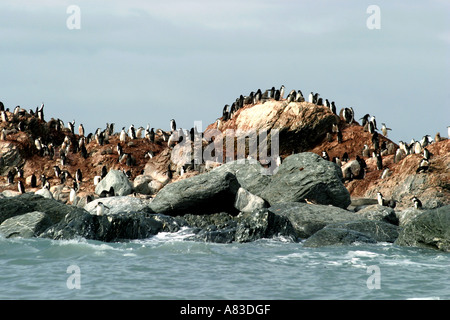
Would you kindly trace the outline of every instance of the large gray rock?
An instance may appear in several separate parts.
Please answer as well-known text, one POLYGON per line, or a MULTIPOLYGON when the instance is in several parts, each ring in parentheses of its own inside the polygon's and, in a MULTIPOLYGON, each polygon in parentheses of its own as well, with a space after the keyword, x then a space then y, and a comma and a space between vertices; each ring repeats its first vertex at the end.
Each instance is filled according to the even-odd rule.
POLYGON ((15 237, 19 237, 28 238, 37 236, 53 224, 46 214, 42 212, 35 211, 28 213, 12 217, 4 221, 0 226, 0 233, 6 238, 15 237))
POLYGON ((235 206, 236 209, 242 212, 251 212, 255 210, 264 208, 268 207, 268 203, 263 199, 253 194, 241 187, 238 191, 236 195, 235 206))
POLYGON ((124 196, 132 193, 133 187, 127 177, 122 171, 118 170, 110 170, 106 176, 98 183, 95 189, 95 194, 100 195, 104 191, 108 192, 112 186, 114 190, 114 194, 117 196, 124 196))
POLYGON ((260 196, 272 205, 282 202, 292 202, 303 201, 307 199, 323 205, 331 205, 342 208, 347 208, 351 203, 349 191, 345 187, 342 182, 342 173, 340 168, 334 163, 330 161, 326 161, 316 154, 309 152, 305 152, 287 157, 280 166, 276 174, 272 176, 271 181, 263 191, 260 196))
POLYGON ((154 235, 162 231, 172 232, 180 230, 177 224, 172 217, 144 212, 121 213, 112 215, 95 216, 84 210, 84 212, 74 212, 66 215, 61 222, 48 228, 40 237, 58 240, 67 239, 71 239, 81 237, 87 239, 108 242, 112 242, 136 239, 144 239, 154 235))
POLYGON ((32 193, 26 193, 10 198, 0 198, 0 223, 9 218, 19 215, 35 211, 46 213, 46 214, 52 223, 58 223, 66 214, 73 212, 80 212, 85 210, 73 206, 69 206, 53 199, 48 199, 32 193))
POLYGON ((152 194, 152 190, 149 185, 152 180, 151 176, 147 175, 139 175, 134 179, 133 184, 133 188, 135 192, 147 195, 152 194))
POLYGON ((334 245, 348 245, 352 244, 356 242, 361 243, 376 243, 376 240, 365 234, 360 232, 347 229, 337 228, 324 228, 316 233, 312 236, 304 241, 303 244, 304 247, 318 247, 334 245))
POLYGON ((361 215, 361 216, 370 220, 379 221, 384 221, 392 224, 397 225, 399 224, 399 220, 393 208, 377 205, 371 205, 364 208, 357 212, 357 214, 361 215))
POLYGON ((237 214, 238 212, 234 207, 234 201, 239 185, 234 175, 227 171, 223 172, 210 171, 210 172, 191 177, 168 184, 162 189, 158 193, 150 204, 150 208, 155 212, 168 215, 180 215, 189 213, 198 214, 209 214, 217 212, 225 212, 237 214))
POLYGON ((288 218, 276 214, 266 208, 260 209, 250 213, 242 213, 237 218, 238 223, 236 228, 235 241, 238 242, 249 242, 264 238, 282 237, 291 241, 295 241, 297 239, 295 230, 288 218))
POLYGON ((239 160, 228 162, 210 171, 213 172, 229 172, 233 174, 236 178, 240 186, 248 191, 253 194, 260 196, 263 191, 270 181, 271 176, 264 174, 267 171, 257 162, 251 162, 247 160, 239 160))
POLYGON ((339 208, 331 206, 306 204, 307 203, 291 202, 289 203, 282 203, 276 204, 270 207, 269 210, 279 215, 287 217, 291 222, 296 231, 298 237, 304 239, 309 237, 319 230, 323 228, 327 225, 333 223, 350 221, 363 219, 355 213, 339 208))
POLYGON ((16 166, 20 167, 26 162, 23 158, 17 145, 12 142, 8 141, 0 141, 0 175, 5 177, 10 170, 15 170, 16 166))
POLYGON ((450 205, 449 205, 431 210, 425 210, 405 225, 400 233, 398 238, 395 243, 399 245, 416 247, 429 248, 435 249, 447 252, 450 252, 450 205))
POLYGON ((105 209, 104 214, 109 215, 121 213, 128 213, 133 212, 144 211, 151 212, 151 209, 149 207, 151 200, 142 199, 129 196, 115 196, 113 197, 101 198, 93 200, 85 205, 84 209, 92 214, 96 214, 96 207, 99 201, 101 202, 110 209, 105 209))

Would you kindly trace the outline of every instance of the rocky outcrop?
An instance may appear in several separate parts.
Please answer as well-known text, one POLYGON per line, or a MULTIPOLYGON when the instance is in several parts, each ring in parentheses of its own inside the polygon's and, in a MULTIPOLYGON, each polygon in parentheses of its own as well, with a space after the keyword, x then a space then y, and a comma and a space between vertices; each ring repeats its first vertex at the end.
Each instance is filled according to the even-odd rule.
POLYGON ((435 249, 447 252, 450 252, 450 205, 431 210, 425 210, 414 218, 409 222, 405 224, 399 235, 398 239, 395 243, 399 245, 406 246, 418 247, 435 249))
POLYGON ((237 210, 241 212, 252 212, 259 209, 265 208, 269 206, 267 202, 263 199, 257 196, 252 194, 243 188, 241 188, 243 187, 239 188, 237 193, 234 205, 237 210))
POLYGON ((209 214, 222 211, 237 214, 237 210, 234 207, 235 196, 239 188, 239 185, 234 175, 228 172, 214 172, 212 171, 207 173, 170 183, 160 190, 151 203, 150 208, 155 212, 168 215, 178 215, 190 213, 195 214, 209 214))
POLYGON ((52 225, 51 221, 48 217, 46 213, 35 211, 24 214, 15 216, 5 220, 0 226, 0 234, 6 238, 17 237, 29 238, 37 236, 43 232, 52 225))
POLYGON ((100 195, 104 192, 109 192, 112 187, 115 195, 120 196, 125 196, 132 193, 133 187, 129 181, 127 177, 122 171, 116 170, 110 170, 104 178, 100 182, 96 187, 94 192, 98 195, 100 195))
POLYGON ((99 198, 87 203, 84 207, 85 210, 92 214, 96 214, 96 207, 99 202, 101 202, 110 209, 105 209, 104 214, 107 215, 112 215, 122 213, 140 212, 144 211, 148 212, 152 212, 149 207, 151 200, 142 199, 128 196, 113 196, 115 197, 99 198))
POLYGON ((19 145, 10 141, 0 141, 0 175, 6 176, 9 171, 13 170, 16 175, 15 167, 22 167, 25 161, 22 155, 19 145))
POLYGON ((342 183, 342 173, 337 165, 329 161, 323 159, 317 155, 312 153, 302 153, 292 155, 286 158, 279 168, 276 174, 272 176, 270 182, 260 196, 272 205, 283 202, 293 202, 309 200, 318 204, 331 205, 342 208, 347 208, 351 202, 349 192, 342 183))
POLYGON ((329 224, 340 222, 344 222, 363 219, 355 213, 336 207, 331 206, 307 204, 305 203, 291 202, 289 203, 281 203, 273 205, 269 208, 269 210, 279 215, 287 217, 291 222, 296 232, 297 237, 301 239, 305 239, 311 236, 315 233, 329 224))

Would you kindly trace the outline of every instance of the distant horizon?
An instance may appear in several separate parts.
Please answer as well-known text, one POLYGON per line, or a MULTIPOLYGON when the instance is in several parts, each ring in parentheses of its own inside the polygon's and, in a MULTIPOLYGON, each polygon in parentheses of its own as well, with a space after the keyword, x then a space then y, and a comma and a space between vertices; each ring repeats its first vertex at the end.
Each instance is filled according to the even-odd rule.
POLYGON ((252 91, 285 85, 287 94, 291 89, 302 90, 305 97, 312 91, 336 103, 337 111, 344 107, 354 107, 356 122, 366 113, 375 116, 378 124, 385 123, 390 129, 388 137, 393 142, 419 140, 426 135, 448 137, 447 128, 450 124, 450 62, 450 3, 440 0, 423 1, 414 0, 403 3, 382 0, 376 2, 349 0, 338 3, 328 0, 318 3, 310 1, 246 1, 212 2, 203 0, 158 2, 154 1, 103 1, 7 0, 0 3, 0 54, 2 69, 0 101, 12 110, 17 104, 28 111, 44 102, 46 119, 59 118, 66 123, 75 120, 76 128, 81 122, 88 133, 106 127, 106 123, 115 123, 116 132, 131 125, 169 130, 170 119, 175 118, 179 127, 190 129, 196 121, 202 121, 205 128, 221 116, 223 106, 252 91), (374 4, 380 9, 379 28, 369 28, 373 14, 369 9, 374 4))

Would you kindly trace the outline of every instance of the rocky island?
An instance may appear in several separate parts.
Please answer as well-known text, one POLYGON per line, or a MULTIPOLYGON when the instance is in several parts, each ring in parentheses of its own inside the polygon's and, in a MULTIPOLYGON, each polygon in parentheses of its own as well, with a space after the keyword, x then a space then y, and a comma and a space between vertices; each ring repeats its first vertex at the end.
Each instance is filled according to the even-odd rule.
POLYGON ((377 130, 367 115, 356 122, 352 108, 343 108, 337 113, 335 105, 314 96, 305 101, 300 91, 293 90, 285 98, 283 87, 279 90, 258 91, 240 97, 230 106, 226 104, 220 117, 202 132, 192 129, 131 128, 117 132, 112 124, 87 135, 81 125, 76 131, 74 121, 66 125, 60 119, 44 118, 43 105, 34 111, 16 107, 12 112, 1 103, 0 176, 0 234, 4 237, 41 237, 55 239, 69 239, 77 237, 108 242, 147 238, 160 232, 176 232, 187 229, 193 234, 187 240, 225 243, 254 241, 261 238, 280 237, 287 241, 301 241, 304 246, 314 247, 339 244, 389 242, 404 246, 424 247, 450 252, 450 140, 437 135, 433 140, 427 135, 420 141, 394 143, 387 136, 387 130, 377 130), (262 146, 266 146, 265 157, 261 157, 262 146))

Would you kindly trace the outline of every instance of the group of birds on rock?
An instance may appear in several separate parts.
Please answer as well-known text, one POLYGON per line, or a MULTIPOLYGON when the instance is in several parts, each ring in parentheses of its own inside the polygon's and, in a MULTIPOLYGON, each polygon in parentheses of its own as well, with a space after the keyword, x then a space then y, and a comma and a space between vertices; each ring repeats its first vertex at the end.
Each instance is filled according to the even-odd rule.
MULTIPOLYGON (((83 159, 87 159, 90 155, 86 148, 88 144, 94 141, 100 146, 109 144, 110 137, 114 135, 114 123, 107 123, 105 129, 98 128, 94 133, 85 134, 83 123, 78 126, 78 135, 75 130, 75 120, 67 122, 67 128, 62 120, 53 118, 47 122, 44 117, 44 103, 32 110, 27 111, 19 106, 15 107, 13 113, 0 102, 0 123, 3 128, 1 132, 1 140, 8 140, 8 135, 20 132, 25 132, 33 142, 31 152, 40 157, 47 157, 56 162, 53 167, 54 175, 49 175, 33 173, 26 180, 23 174, 23 168, 17 167, 13 170, 8 171, 6 179, 8 184, 14 184, 15 177, 19 178, 17 182, 17 188, 20 193, 25 193, 25 182, 32 188, 40 188, 50 189, 50 178, 56 178, 59 186, 64 186, 70 179, 74 180, 70 186, 70 197, 71 201, 81 188, 82 182, 86 182, 80 168, 74 169, 69 160, 69 154, 80 154, 83 159), (71 175, 70 170, 74 170, 71 175)), ((126 134, 120 133, 120 140, 116 148, 119 156, 117 161, 132 168, 136 163, 136 159, 131 153, 123 151, 128 141, 141 138, 145 131, 145 138, 150 142, 159 144, 168 140, 169 134, 159 128, 155 133, 154 128, 144 129, 140 127, 135 130, 132 124, 126 134)), ((93 180, 95 186, 106 176, 108 171, 105 165, 100 172, 93 180)), ((155 155, 150 149, 144 156, 151 158, 155 155)), ((124 173, 131 179, 131 170, 122 169, 124 173)), ((4 163, 4 159, 0 156, 0 163, 4 163)), ((111 196, 110 192, 104 196, 111 196)))

